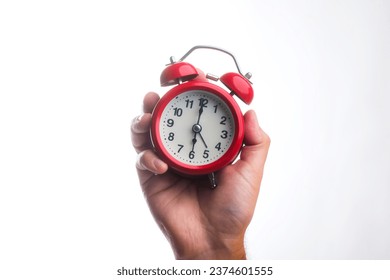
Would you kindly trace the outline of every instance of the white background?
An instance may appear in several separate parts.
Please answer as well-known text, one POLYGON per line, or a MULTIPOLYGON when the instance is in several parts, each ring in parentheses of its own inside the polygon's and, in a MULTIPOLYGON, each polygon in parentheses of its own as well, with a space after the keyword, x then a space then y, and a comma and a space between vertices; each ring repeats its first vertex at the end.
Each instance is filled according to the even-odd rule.
MULTIPOLYGON (((225 1, 1 1, 0 8, 0 246, 1 266, 9 272, 7 279, 19 279, 23 275, 38 275, 54 279, 74 279, 74 271, 91 279, 112 277, 114 268, 137 261, 174 259, 169 245, 153 221, 140 190, 134 167, 136 155, 131 146, 129 128, 132 118, 141 113, 142 96, 151 89, 162 94, 167 90, 159 87, 159 76, 170 56, 180 57, 194 45, 207 44, 222 47, 234 53, 244 71, 252 71, 255 93, 254 102, 242 110, 255 109, 264 130, 271 136, 272 142, 257 208, 246 238, 247 251, 250 259, 390 259, 390 111, 390 2, 384 1, 225 1)), ((212 52, 200 51, 188 61, 208 72, 218 75, 235 69, 228 57, 212 52)))

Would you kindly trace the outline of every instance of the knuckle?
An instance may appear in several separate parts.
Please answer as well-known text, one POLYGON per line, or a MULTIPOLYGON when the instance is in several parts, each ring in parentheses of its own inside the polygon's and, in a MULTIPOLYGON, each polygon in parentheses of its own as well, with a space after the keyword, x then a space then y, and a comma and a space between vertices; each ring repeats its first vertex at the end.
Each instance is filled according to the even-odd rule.
POLYGON ((146 133, 149 131, 151 122, 151 114, 145 113, 133 119, 131 126, 131 132, 134 134, 141 134, 146 133))
POLYGON ((143 163, 144 152, 142 152, 138 154, 136 162, 136 167, 141 170, 145 170, 145 166, 144 168, 143 163))
POLYGON ((143 170, 147 170, 148 168, 148 164, 151 160, 153 156, 153 152, 150 150, 145 150, 141 152, 140 152, 137 157, 137 167, 138 167, 143 170))
POLYGON ((132 135, 131 137, 131 141, 134 149, 139 153, 143 151, 151 148, 152 146, 150 139, 148 135, 132 135))
POLYGON ((264 139, 265 143, 269 146, 271 142, 271 138, 270 137, 267 133, 264 133, 264 139))
POLYGON ((134 134, 138 133, 139 128, 139 124, 141 120, 142 116, 141 114, 140 116, 138 116, 134 118, 133 119, 131 123, 131 132, 134 134))

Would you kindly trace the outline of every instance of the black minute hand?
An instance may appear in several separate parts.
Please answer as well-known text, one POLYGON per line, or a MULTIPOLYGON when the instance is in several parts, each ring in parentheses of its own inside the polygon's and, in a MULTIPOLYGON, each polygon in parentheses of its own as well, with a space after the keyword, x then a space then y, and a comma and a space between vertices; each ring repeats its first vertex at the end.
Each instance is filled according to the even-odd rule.
POLYGON ((201 106, 200 110, 199 108, 199 113, 198 117, 197 124, 199 124, 201 115, 202 115, 203 111, 203 106, 201 106))

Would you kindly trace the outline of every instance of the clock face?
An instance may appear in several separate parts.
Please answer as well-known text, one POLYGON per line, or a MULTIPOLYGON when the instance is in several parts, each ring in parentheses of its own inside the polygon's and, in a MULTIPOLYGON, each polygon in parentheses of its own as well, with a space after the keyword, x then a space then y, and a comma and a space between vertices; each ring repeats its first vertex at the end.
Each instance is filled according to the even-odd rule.
POLYGON ((233 116, 228 106, 221 98, 216 95, 203 90, 188 90, 176 96, 169 101, 162 112, 159 125, 159 129, 161 142, 167 152, 178 161, 190 166, 198 166, 210 164, 218 160, 227 152, 233 141, 235 133, 235 124, 233 116))

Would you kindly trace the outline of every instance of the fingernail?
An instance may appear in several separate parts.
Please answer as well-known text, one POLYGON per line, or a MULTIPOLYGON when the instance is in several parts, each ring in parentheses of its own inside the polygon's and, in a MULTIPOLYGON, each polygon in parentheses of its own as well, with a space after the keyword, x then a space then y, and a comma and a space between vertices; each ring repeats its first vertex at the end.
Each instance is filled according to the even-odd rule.
POLYGON ((153 160, 153 164, 155 168, 155 170, 153 171, 160 173, 161 173, 161 169, 162 171, 165 167, 165 163, 159 159, 155 159, 153 160))

